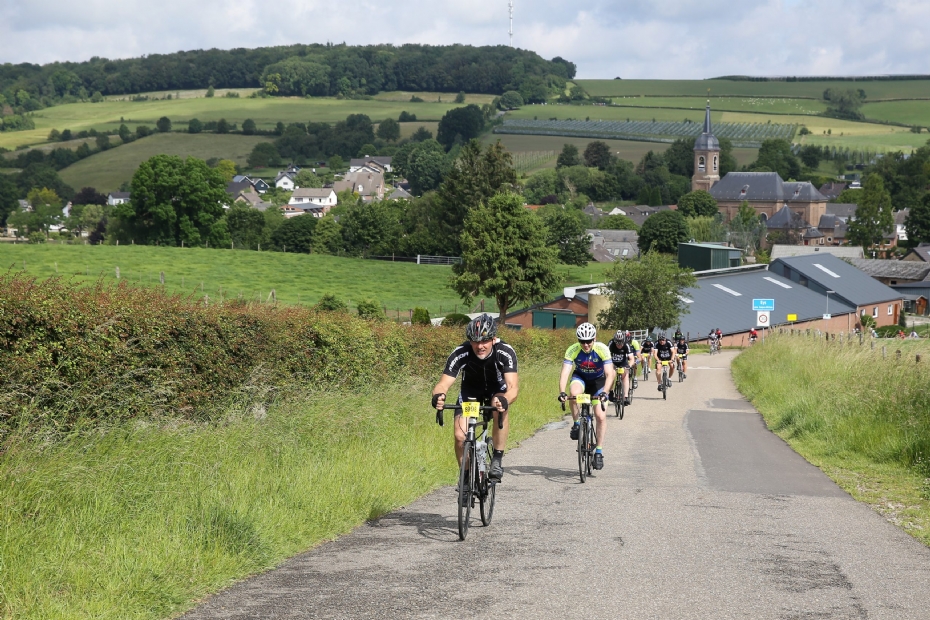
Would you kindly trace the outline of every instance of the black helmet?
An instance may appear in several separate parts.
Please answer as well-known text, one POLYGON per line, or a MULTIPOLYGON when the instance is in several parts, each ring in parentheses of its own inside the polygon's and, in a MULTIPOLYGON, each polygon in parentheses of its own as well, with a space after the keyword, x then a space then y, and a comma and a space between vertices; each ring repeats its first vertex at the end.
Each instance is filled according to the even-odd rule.
POLYGON ((497 324, 493 317, 485 313, 473 319, 466 325, 465 333, 468 340, 476 342, 484 341, 495 338, 497 331, 497 324))

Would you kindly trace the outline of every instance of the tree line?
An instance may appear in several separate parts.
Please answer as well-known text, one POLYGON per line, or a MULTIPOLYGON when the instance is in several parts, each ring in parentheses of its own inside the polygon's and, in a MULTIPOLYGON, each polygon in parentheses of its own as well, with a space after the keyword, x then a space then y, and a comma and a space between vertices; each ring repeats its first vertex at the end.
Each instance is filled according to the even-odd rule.
POLYGON ((520 91, 530 101, 547 96, 575 76, 575 64, 559 57, 548 61, 531 51, 502 46, 475 47, 462 45, 440 46, 409 44, 400 46, 386 45, 355 46, 327 44, 303 44, 249 49, 183 51, 171 54, 154 54, 138 58, 112 60, 98 57, 82 62, 59 62, 42 65, 26 63, 0 65, 0 111, 4 101, 17 115, 66 101, 102 100, 103 96, 157 91, 208 88, 262 88, 266 94, 359 97, 393 90, 484 93, 500 95, 509 90, 520 91))

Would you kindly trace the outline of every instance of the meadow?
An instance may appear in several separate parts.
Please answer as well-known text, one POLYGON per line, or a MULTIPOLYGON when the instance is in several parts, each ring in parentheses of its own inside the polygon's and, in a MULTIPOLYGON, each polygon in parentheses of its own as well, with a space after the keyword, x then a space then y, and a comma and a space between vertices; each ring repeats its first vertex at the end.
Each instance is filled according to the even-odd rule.
POLYGON ((930 545, 930 418, 930 396, 927 391, 930 375, 926 361, 915 362, 918 353, 925 361, 930 350, 927 341, 874 340, 844 342, 842 338, 828 342, 824 338, 785 334, 767 338, 764 346, 753 346, 734 359, 733 372, 737 387, 755 404, 770 429, 787 441, 796 451, 827 474, 856 499, 870 504, 875 510, 925 544, 930 545))
MULTIPOLYGON (((424 307, 435 317, 466 309, 463 302, 448 285, 451 267, 309 254, 144 246, 74 245, 51 243, 34 245, 2 243, 0 247, 0 266, 41 279, 55 276, 79 282, 116 282, 116 268, 120 267, 120 280, 145 286, 161 286, 161 272, 165 274, 165 291, 199 299, 209 295, 210 300, 239 299, 267 302, 272 288, 278 303, 313 305, 325 294, 334 294, 353 308, 358 300, 375 299, 387 308, 390 317, 408 320, 411 308, 424 307)), ((590 263, 585 267, 559 265, 558 270, 566 285, 600 282, 610 264, 590 263)), ((495 300, 485 299, 485 310, 496 311, 495 300)), ((480 299, 471 304, 471 308, 478 307, 480 299)))
POLYGON ((417 115, 418 120, 438 122, 447 111, 461 105, 453 103, 454 95, 445 94, 446 99, 441 104, 437 99, 416 103, 386 99, 354 100, 327 98, 272 97, 267 98, 185 97, 134 102, 126 99, 111 99, 98 103, 75 103, 56 106, 37 111, 32 115, 36 126, 34 130, 0 133, 0 147, 11 149, 21 145, 45 144, 50 129, 79 131, 94 129, 106 131, 115 130, 124 122, 131 130, 142 124, 154 127, 157 120, 164 116, 168 117, 176 128, 184 128, 190 119, 197 118, 203 122, 216 121, 223 118, 240 126, 245 119, 250 118, 255 121, 258 129, 271 130, 279 122, 322 122, 333 123, 343 120, 350 114, 366 114, 375 122, 388 118, 397 119, 402 110, 417 115))
POLYGON ((930 79, 922 80, 833 80, 811 81, 772 81, 696 80, 628 80, 597 79, 593 80, 574 80, 592 96, 615 97, 660 96, 696 97, 700 98, 729 96, 738 97, 776 97, 820 99, 827 88, 846 89, 864 89, 870 101, 894 99, 930 99, 930 79))

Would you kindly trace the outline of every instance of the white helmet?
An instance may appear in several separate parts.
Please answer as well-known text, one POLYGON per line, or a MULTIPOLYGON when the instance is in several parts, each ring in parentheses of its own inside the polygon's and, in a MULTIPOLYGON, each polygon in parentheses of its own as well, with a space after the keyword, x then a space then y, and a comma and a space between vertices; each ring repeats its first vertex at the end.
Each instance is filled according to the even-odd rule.
POLYGON ((590 323, 586 322, 578 326, 576 331, 576 335, 579 340, 594 340, 596 337, 596 329, 594 325, 590 323))

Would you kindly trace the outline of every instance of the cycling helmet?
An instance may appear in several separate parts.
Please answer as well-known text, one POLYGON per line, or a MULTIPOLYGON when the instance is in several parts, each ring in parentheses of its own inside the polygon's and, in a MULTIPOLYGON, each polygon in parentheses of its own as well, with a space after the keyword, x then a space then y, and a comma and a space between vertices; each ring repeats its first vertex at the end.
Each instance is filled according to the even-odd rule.
POLYGON ((651 343, 653 342, 652 337, 652 336, 647 334, 644 340, 644 342, 648 342, 651 343))
POLYGON ((625 331, 625 336, 628 341, 631 340, 632 340, 632 335, 629 329, 625 331))
POLYGON ((621 346, 627 342, 627 337, 626 333, 622 330, 617 330, 614 337, 614 341, 621 346))
POLYGON ((473 319, 466 325, 465 333, 468 340, 476 342, 486 341, 495 337, 497 333, 497 325, 495 320, 489 314, 485 313, 473 319))
POLYGON ((576 330, 576 335, 579 340, 594 340, 596 337, 596 329, 594 325, 590 323, 586 322, 578 326, 576 330))

